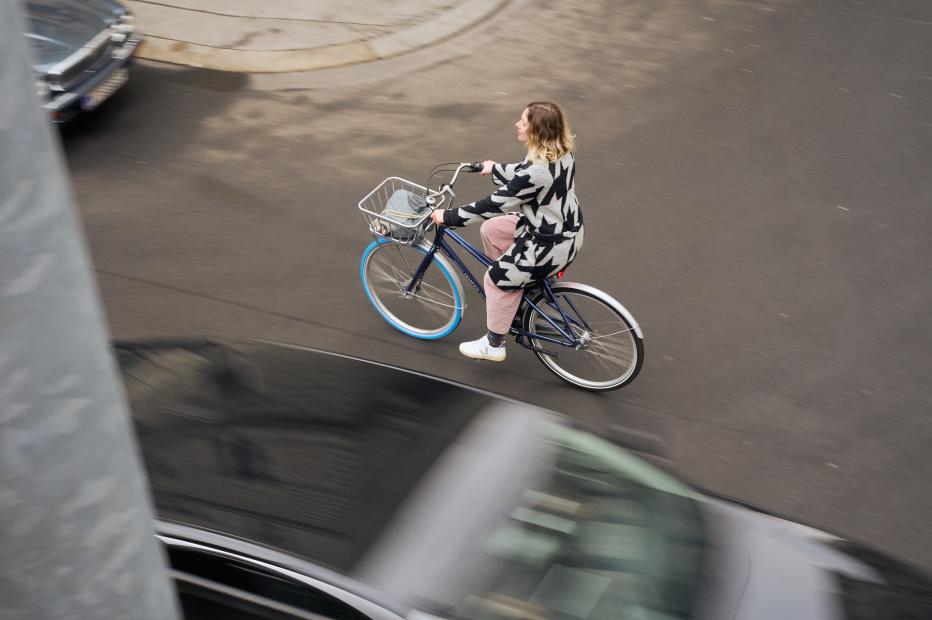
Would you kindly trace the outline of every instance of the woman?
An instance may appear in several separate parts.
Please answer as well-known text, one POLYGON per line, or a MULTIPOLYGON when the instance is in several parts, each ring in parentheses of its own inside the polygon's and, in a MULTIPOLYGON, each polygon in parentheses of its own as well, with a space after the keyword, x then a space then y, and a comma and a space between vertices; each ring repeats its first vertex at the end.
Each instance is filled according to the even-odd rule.
POLYGON ((504 337, 509 331, 525 287, 554 275, 568 266, 574 259, 583 241, 583 220, 574 189, 575 170, 574 143, 565 115, 559 106, 550 102, 534 102, 527 105, 516 125, 518 140, 527 144, 527 155, 521 163, 502 165, 490 160, 483 162, 482 175, 491 174, 493 182, 502 187, 488 197, 462 207, 435 211, 432 215, 435 224, 456 227, 483 221, 480 231, 486 255, 495 261, 486 273, 484 279, 487 307, 487 334, 477 340, 460 344, 460 353, 475 359, 503 361, 506 356, 504 337))

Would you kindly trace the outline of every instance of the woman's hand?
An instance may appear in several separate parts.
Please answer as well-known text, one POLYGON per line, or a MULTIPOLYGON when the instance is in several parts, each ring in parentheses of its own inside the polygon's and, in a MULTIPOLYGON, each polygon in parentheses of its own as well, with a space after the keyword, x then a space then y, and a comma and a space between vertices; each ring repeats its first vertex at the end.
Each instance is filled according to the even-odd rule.
POLYGON ((492 173, 493 166, 496 165, 497 162, 490 160, 485 160, 482 164, 482 169, 480 174, 484 176, 492 173))
POLYGON ((439 227, 443 225, 443 214, 445 209, 438 208, 434 210, 431 214, 431 218, 435 225, 439 227))

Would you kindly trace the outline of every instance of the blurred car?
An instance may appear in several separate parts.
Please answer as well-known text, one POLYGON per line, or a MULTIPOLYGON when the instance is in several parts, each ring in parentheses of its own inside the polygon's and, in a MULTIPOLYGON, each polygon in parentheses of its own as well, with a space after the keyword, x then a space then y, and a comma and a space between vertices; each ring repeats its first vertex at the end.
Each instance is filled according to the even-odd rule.
POLYGON ((158 536, 165 548, 186 620, 330 618, 342 620, 444 618, 591 620, 700 618, 715 619, 932 618, 930 580, 920 572, 882 554, 834 536, 701 493, 622 448, 576 428, 563 416, 417 373, 334 354, 270 343, 185 340, 116 344, 116 351, 154 498, 158 536))
POLYGON ((43 108, 54 122, 65 122, 80 112, 94 109, 125 84, 128 78, 128 64, 142 38, 135 30, 133 15, 121 4, 115 0, 24 0, 22 7, 29 29, 25 34, 34 51, 36 86, 43 108))

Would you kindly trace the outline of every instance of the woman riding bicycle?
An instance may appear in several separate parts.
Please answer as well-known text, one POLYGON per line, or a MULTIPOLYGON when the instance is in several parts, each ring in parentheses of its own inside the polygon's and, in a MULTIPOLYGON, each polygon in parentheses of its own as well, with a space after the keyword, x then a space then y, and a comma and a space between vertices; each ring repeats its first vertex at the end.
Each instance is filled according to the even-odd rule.
POLYGON ((483 221, 480 231, 486 255, 495 261, 485 274, 484 283, 487 308, 487 334, 476 340, 459 344, 461 354, 476 359, 503 361, 506 356, 504 337, 509 332, 525 287, 555 275, 566 268, 574 259, 583 242, 583 219, 574 188, 575 172, 574 141, 564 113, 557 104, 549 102, 531 102, 515 124, 518 140, 527 144, 527 155, 522 162, 504 165, 488 160, 483 163, 482 175, 491 174, 493 182, 502 186, 490 196, 459 208, 439 209, 432 214, 435 224, 458 227, 483 221))

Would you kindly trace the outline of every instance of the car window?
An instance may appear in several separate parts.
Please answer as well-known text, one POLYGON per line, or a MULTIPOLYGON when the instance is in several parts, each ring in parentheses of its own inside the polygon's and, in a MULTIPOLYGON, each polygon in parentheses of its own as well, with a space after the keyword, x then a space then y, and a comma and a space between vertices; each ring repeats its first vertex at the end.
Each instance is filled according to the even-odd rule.
POLYGON ((502 620, 508 618, 535 618, 613 620, 619 618, 660 619, 689 618, 694 614, 706 544, 702 514, 691 491, 597 438, 569 429, 557 428, 552 439, 557 450, 551 472, 535 488, 527 490, 522 502, 484 545, 488 560, 485 580, 454 614, 464 620, 502 620))
POLYGON ((175 583, 185 620, 327 620, 325 617, 305 611, 289 605, 252 594, 209 580, 172 570, 170 573, 175 583))
MULTIPOLYGON (((230 588, 280 602, 334 620, 369 620, 368 616, 346 603, 309 585, 291 579, 247 562, 234 560, 224 556, 194 549, 169 546, 168 553, 170 564, 175 571, 221 584, 230 588)), ((191 603, 199 607, 203 605, 210 606, 216 602, 199 600, 191 603)))
POLYGON ((181 605, 184 620, 302 620, 316 617, 299 612, 295 614, 289 613, 285 610, 265 604, 261 599, 248 600, 229 593, 219 592, 211 588, 198 586, 185 579, 176 579, 175 583, 181 605))

